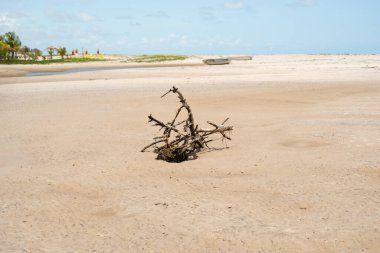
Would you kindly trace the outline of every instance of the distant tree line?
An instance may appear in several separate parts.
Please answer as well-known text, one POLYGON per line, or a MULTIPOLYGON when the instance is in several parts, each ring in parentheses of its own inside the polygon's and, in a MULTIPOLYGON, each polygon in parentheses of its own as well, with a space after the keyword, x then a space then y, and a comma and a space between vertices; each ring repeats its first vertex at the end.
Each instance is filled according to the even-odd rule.
MULTIPOLYGON (((41 57, 45 60, 46 56, 43 56, 42 51, 36 48, 30 48, 25 45, 23 46, 19 37, 15 32, 8 32, 3 35, 0 34, 0 61, 18 60, 20 54, 24 60, 32 60, 36 61, 41 57)), ((50 46, 46 49, 51 59, 53 59, 53 55, 56 53, 60 55, 63 60, 64 56, 68 53, 65 47, 58 47, 50 46)))

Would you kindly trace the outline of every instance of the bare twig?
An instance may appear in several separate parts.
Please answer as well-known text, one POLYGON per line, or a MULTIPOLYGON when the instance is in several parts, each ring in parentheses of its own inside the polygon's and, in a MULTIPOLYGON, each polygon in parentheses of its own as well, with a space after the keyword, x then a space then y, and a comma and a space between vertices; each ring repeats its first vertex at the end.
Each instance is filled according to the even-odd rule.
POLYGON ((143 152, 154 145, 154 152, 157 153, 157 159, 161 159, 170 162, 181 162, 190 159, 194 159, 197 157, 197 153, 205 149, 210 150, 212 149, 207 144, 215 139, 208 139, 211 135, 218 133, 222 135, 222 140, 225 139, 232 140, 226 133, 230 133, 234 128, 231 126, 224 126, 229 118, 225 119, 220 126, 209 121, 206 122, 215 128, 213 129, 200 129, 195 123, 193 114, 191 109, 183 95, 174 85, 170 90, 160 97, 164 97, 170 93, 176 93, 181 104, 172 121, 166 124, 158 120, 151 115, 148 116, 149 122, 153 122, 155 126, 159 126, 160 130, 164 129, 163 135, 154 138, 154 142, 144 147, 141 151, 143 152), (184 107, 187 112, 187 118, 184 120, 177 123, 176 122, 184 107), (176 128, 184 123, 183 132, 176 128), (171 138, 172 131, 177 134, 171 138))

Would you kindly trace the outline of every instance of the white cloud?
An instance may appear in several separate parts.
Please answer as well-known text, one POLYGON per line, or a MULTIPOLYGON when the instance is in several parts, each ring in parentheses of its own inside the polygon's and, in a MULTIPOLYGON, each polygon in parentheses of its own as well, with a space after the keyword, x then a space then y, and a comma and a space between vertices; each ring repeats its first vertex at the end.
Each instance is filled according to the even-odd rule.
POLYGON ((26 14, 22 12, 7 12, 5 13, 0 13, 0 32, 2 33, 14 30, 20 25, 19 22, 22 19, 30 17, 26 14))
POLYGON ((85 12, 82 12, 78 13, 78 16, 81 21, 86 22, 90 22, 100 20, 97 17, 89 13, 85 12))
POLYGON ((243 9, 245 6, 245 1, 243 0, 239 0, 241 1, 233 2, 227 2, 224 4, 224 8, 227 9, 237 10, 238 9, 243 9))
POLYGON ((0 14, 0 32, 7 32, 7 31, 15 29, 15 28, 18 24, 16 19, 9 16, 9 14, 0 14))

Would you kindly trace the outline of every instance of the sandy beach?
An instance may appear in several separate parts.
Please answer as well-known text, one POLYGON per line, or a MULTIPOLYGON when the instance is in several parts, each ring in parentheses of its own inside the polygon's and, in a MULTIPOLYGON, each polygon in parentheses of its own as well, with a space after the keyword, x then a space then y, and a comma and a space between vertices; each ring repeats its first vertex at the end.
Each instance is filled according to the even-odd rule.
MULTIPOLYGON (((204 66, 199 58, 157 65, 108 62, 38 66, 0 64, 0 252, 290 252, 372 252, 380 252, 380 55, 264 55, 254 57, 252 61, 233 61, 228 66, 204 66), (195 122, 207 128, 206 121, 221 122, 228 116, 235 129, 226 149, 202 153, 197 160, 174 164, 156 160, 154 152, 140 153, 141 148, 150 143, 158 131, 147 123, 147 116, 151 113, 161 119, 171 120, 179 104, 175 96, 159 97, 174 85, 180 88, 193 110, 195 122), (27 76, 30 72, 59 71, 78 68, 112 68, 107 70, 40 76, 27 76)), ((224 143, 215 142, 214 147, 226 147, 224 143)))

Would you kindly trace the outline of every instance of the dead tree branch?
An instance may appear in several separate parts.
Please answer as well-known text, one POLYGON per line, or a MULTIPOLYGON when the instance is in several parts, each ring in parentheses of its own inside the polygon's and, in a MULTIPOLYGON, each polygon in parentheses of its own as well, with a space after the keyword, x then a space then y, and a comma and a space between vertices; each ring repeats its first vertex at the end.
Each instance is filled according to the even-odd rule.
POLYGON ((169 162, 180 162, 191 159, 195 159, 197 157, 197 153, 205 149, 210 149, 208 145, 209 142, 214 141, 210 136, 219 133, 223 139, 231 140, 230 136, 229 136, 233 129, 233 126, 224 126, 229 118, 223 121, 220 125, 207 121, 214 129, 199 129, 195 123, 193 114, 191 109, 183 95, 174 85, 168 92, 161 96, 161 99, 170 93, 176 93, 181 104, 177 111, 172 121, 166 124, 158 120, 151 115, 148 116, 149 122, 153 122, 153 126, 159 126, 163 133, 161 136, 154 138, 154 142, 144 147, 141 151, 141 153, 154 146, 153 152, 157 153, 157 158, 169 162), (186 119, 179 122, 176 122, 183 109, 187 110, 187 115, 186 119), (177 127, 182 125, 184 123, 182 132, 177 127))

